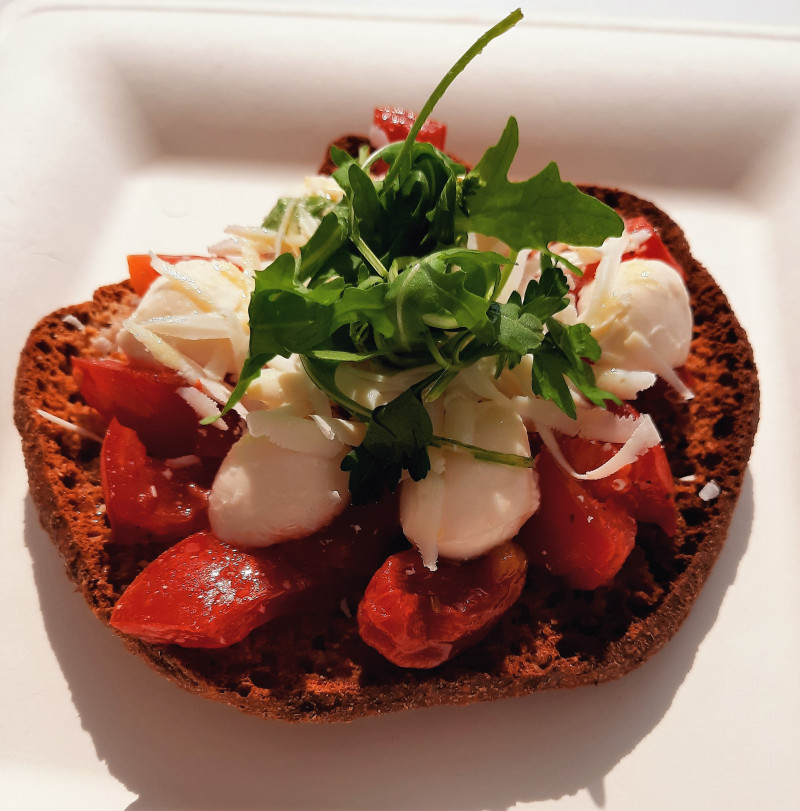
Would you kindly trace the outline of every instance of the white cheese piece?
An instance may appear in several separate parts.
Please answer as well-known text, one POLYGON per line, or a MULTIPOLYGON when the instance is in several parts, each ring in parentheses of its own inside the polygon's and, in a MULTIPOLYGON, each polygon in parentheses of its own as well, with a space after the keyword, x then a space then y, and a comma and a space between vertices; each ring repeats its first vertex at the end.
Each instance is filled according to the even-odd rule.
POLYGON ((336 371, 335 381, 341 392, 354 401, 370 409, 383 405, 398 396, 411 386, 428 376, 436 367, 429 365, 398 372, 374 371, 362 365, 341 364, 336 371))
POLYGON ((549 428, 541 426, 539 432, 543 442, 560 466, 573 477, 580 480, 596 480, 608 477, 625 466, 632 463, 651 448, 660 443, 660 436, 652 420, 649 415, 641 415, 636 421, 636 426, 630 437, 614 456, 599 467, 581 474, 577 473, 564 456, 559 447, 555 437, 549 428))
POLYGON ((251 410, 282 407, 290 403, 296 416, 308 416, 312 414, 318 414, 326 417, 331 415, 330 403, 326 395, 316 387, 307 374, 298 356, 293 354, 289 359, 278 357, 271 360, 256 379, 251 383, 242 402, 251 410))
MULTIPOLYGON (((319 226, 319 218, 310 214, 303 206, 291 202, 287 207, 278 230, 260 227, 230 226, 224 230, 231 237, 208 248, 210 253, 228 259, 234 259, 242 266, 253 270, 260 269, 266 261, 283 252, 290 252, 297 255, 319 226)), ((325 198, 330 204, 320 215, 325 213, 343 198, 343 191, 332 177, 318 176, 306 177, 302 189, 286 196, 294 200, 311 197, 325 198)))
MULTIPOLYGON (((402 482, 400 494, 400 517, 405 535, 419 548, 424 564, 431 569, 435 568, 438 555, 453 559, 469 559, 477 556, 513 537, 539 506, 539 492, 534 470, 476 460, 469 452, 447 449, 439 451, 440 459, 425 479, 418 482, 407 479, 402 482)), ((442 435, 499 452, 528 456, 530 452, 527 433, 521 419, 512 409, 490 401, 477 402, 458 393, 448 393, 444 407, 442 435)))
MULTIPOLYGON (((633 371, 615 368, 607 368, 598 364, 594 367, 596 385, 615 394, 623 400, 635 399, 638 393, 652 387, 656 381, 656 374, 646 371, 633 371)), ((669 366, 663 372, 671 379, 675 376, 669 366)))
POLYGON ((608 410, 593 406, 577 404, 575 420, 568 416, 552 401, 532 396, 518 396, 511 399, 511 405, 522 418, 528 429, 538 433, 543 428, 548 428, 569 436, 581 435, 584 439, 623 444, 629 440, 639 424, 641 418, 630 415, 617 415, 608 410))
POLYGON ((321 431, 315 421, 294 415, 289 407, 268 410, 250 411, 247 417, 247 423, 250 433, 256 437, 266 437, 274 444, 282 448, 300 453, 315 455, 323 458, 342 457, 344 449, 343 444, 335 439, 335 435, 327 436, 321 431))
POLYGON ((91 343, 92 348, 95 353, 100 356, 108 356, 115 348, 113 343, 109 338, 104 335, 97 335, 92 338, 91 343))
POLYGON ((707 502, 716 499, 722 492, 718 484, 712 479, 707 482, 699 492, 698 495, 702 500, 707 502))
POLYGON ((72 314, 67 314, 62 318, 62 322, 70 326, 81 332, 85 329, 84 325, 77 317, 72 314))
POLYGON ((92 432, 86 429, 65 420, 42 409, 37 409, 36 412, 39 416, 65 429, 70 430, 83 437, 97 442, 102 444, 103 439, 92 432))
MULTIPOLYGON (((212 531, 221 539, 242 546, 266 546, 283 541, 305 537, 323 528, 346 507, 349 500, 348 474, 339 468, 346 448, 339 444, 340 452, 336 455, 321 456, 280 447, 265 436, 256 437, 248 434, 235 443, 223 462, 212 486, 209 501, 209 518, 212 531)), ((318 436, 323 437, 313 424, 309 423, 318 436)))
POLYGON ((303 188, 304 196, 309 197, 323 197, 329 200, 334 204, 340 202, 344 195, 343 190, 331 176, 327 175, 312 175, 304 177, 303 188))
MULTIPOLYGON (((220 410, 212 399, 198 389, 191 387, 182 387, 177 389, 178 395, 188 403, 193 408, 200 419, 204 419, 219 416, 220 410)), ((215 420, 212 424, 216 428, 223 431, 228 429, 227 424, 222 420, 215 420)))
POLYGON ((119 346, 129 357, 144 363, 161 363, 185 375, 188 368, 202 369, 203 375, 220 381, 228 374, 238 375, 248 351, 249 337, 248 305, 253 285, 253 277, 224 260, 188 260, 171 265, 153 256, 151 263, 160 275, 148 289, 134 313, 125 323, 118 337, 119 346))
MULTIPOLYGON (((630 398, 653 381, 658 374, 686 397, 692 394, 673 371, 687 361, 692 335, 692 316, 688 292, 678 272, 666 263, 656 260, 634 259, 616 264, 618 252, 609 251, 599 265, 595 281, 586 285, 581 292, 578 303, 579 320, 587 324, 601 347, 603 356, 594 367, 599 385, 624 398, 630 398)), ((622 240, 607 240, 612 244, 622 240)))
POLYGON ((201 459, 196 455, 191 454, 164 460, 167 468, 176 469, 185 468, 200 463, 201 459))
MULTIPOLYGON (((201 391, 215 402, 221 405, 225 405, 228 401, 233 390, 232 387, 223 382, 205 377, 200 377, 198 381, 201 391)), ((247 410, 240 402, 232 408, 244 419, 247 414, 247 410)))
POLYGON ((310 418, 314 421, 321 432, 330 439, 335 439, 344 444, 354 447, 360 445, 363 440, 366 433, 366 424, 361 422, 351 421, 330 417, 325 417, 318 414, 311 414, 310 418))

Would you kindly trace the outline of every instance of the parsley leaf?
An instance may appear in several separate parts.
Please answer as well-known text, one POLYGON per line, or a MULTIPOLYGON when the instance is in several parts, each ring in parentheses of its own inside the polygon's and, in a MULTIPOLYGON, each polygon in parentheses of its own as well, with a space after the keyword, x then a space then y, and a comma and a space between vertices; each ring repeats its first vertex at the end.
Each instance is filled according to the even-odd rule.
POLYGON ((490 322, 492 343, 496 344, 499 351, 507 352, 519 357, 535 351, 539 348, 544 337, 543 324, 538 317, 524 308, 518 294, 514 291, 509 298, 508 302, 504 304, 491 303, 488 313, 490 322))
POLYGON ((576 412, 574 401, 565 379, 569 378, 581 392, 594 404, 604 407, 605 401, 620 402, 617 397, 597 387, 591 365, 588 361, 597 361, 600 356, 600 348, 586 324, 579 324, 567 327, 551 317, 545 322, 548 330, 539 352, 532 354, 532 388, 535 394, 554 401, 564 412, 574 419, 576 412))
POLYGON ((431 467, 427 447, 433 436, 432 424, 418 394, 413 389, 409 389, 388 403, 373 410, 363 443, 344 457, 341 468, 349 473, 349 487, 353 503, 360 504, 379 500, 386 490, 394 491, 397 487, 403 470, 407 470, 414 481, 424 479, 431 467))

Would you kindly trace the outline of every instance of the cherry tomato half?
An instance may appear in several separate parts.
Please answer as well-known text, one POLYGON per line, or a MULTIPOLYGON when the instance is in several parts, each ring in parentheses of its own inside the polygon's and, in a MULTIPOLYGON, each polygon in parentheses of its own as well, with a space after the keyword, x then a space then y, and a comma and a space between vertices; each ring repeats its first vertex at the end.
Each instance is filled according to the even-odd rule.
POLYGON ((636 521, 623 502, 617 500, 601 501, 594 496, 587 483, 574 478, 563 470, 545 447, 537 458, 541 503, 539 509, 522 528, 517 538, 532 564, 543 566, 555 575, 563 576, 570 588, 590 590, 610 582, 622 566, 634 545, 636 534, 636 521))
POLYGON ((370 581, 358 610, 359 631, 363 640, 390 661, 402 667, 429 668, 439 665, 484 637, 519 596, 524 586, 528 563, 520 547, 510 541, 476 559, 462 562, 441 560, 435 573, 423 567, 418 550, 408 550, 390 556, 370 581))
MULTIPOLYGON (((385 106, 375 108, 373 116, 373 124, 385 134, 390 143, 405 140, 417 117, 416 113, 396 107, 385 106)), ((429 118, 425 122, 416 137, 416 141, 430 143, 442 152, 444 149, 447 129, 445 124, 429 118)))
POLYGON ((170 467, 164 462, 147 456, 146 450, 134 431, 121 425, 117 420, 113 418, 106 434, 101 451, 101 472, 105 503, 112 530, 112 540, 116 543, 141 543, 154 540, 168 542, 177 540, 208 526, 207 510, 209 490, 213 472, 198 459, 195 463, 182 467, 170 467))
POLYGON ((223 457, 240 434, 239 418, 230 412, 225 419, 227 430, 221 430, 216 425, 200 426, 198 414, 177 391, 190 385, 180 375, 167 369, 133 365, 110 359, 87 359, 75 357, 72 362, 74 376, 85 400, 109 422, 114 418, 135 431, 151 456, 166 458, 195 454, 204 457, 223 457))
POLYGON ((374 505, 348 509, 327 528, 303 540, 286 542, 265 548, 241 549, 226 544, 209 531, 199 532, 179 542, 150 563, 128 587, 114 608, 111 624, 119 630, 153 643, 208 648, 223 647, 238 642, 255 628, 274 617, 337 604, 349 584, 365 581, 387 555, 387 548, 398 532, 397 503, 391 502, 380 510, 374 505))

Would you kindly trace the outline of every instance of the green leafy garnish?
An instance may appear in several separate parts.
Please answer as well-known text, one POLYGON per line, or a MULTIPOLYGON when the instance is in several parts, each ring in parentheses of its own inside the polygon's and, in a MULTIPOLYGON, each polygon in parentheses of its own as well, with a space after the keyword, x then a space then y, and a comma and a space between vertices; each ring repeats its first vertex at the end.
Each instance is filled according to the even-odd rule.
POLYGON ((280 198, 262 223, 262 228, 278 231, 287 227, 287 222, 291 221, 299 225, 303 219, 308 220, 316 227, 328 211, 335 205, 329 198, 317 195, 312 195, 307 197, 297 198, 284 197, 280 198))
POLYGON ((507 174, 518 147, 518 124, 512 116, 508 122, 498 144, 489 148, 476 166, 466 177, 463 184, 463 200, 457 223, 461 230, 496 237, 516 251, 529 248, 547 251, 549 242, 562 242, 574 245, 597 245, 614 232, 618 235, 622 233, 622 221, 614 211, 595 199, 581 192, 573 185, 562 181, 556 164, 551 162, 538 174, 526 181, 516 183, 508 180, 507 174))
MULTIPOLYGON (((405 141, 391 144, 366 157, 355 158, 334 148, 335 178, 345 194, 337 204, 310 198, 297 209, 320 223, 297 257, 285 253, 257 275, 250 305, 250 353, 226 409, 232 408, 271 357, 298 354, 313 381, 339 406, 368 423, 364 442, 345 457, 342 467, 350 472, 350 489, 354 503, 378 499, 385 489, 395 489, 404 470, 417 481, 429 472, 428 446, 457 447, 480 458, 513 465, 530 465, 530 459, 474 447, 434 434, 424 403, 439 397, 460 370, 484 358, 494 358, 497 374, 532 355, 532 390, 574 417, 575 406, 568 382, 595 404, 617 399, 596 386, 590 364, 598 359, 601 350, 585 325, 566 326, 553 317, 568 305, 568 283, 560 266, 570 266, 547 247, 554 242, 593 246, 622 233, 623 222, 614 211, 561 179, 555 163, 525 182, 511 182, 507 176, 518 147, 518 123, 511 117, 500 138, 470 172, 431 145, 414 138, 447 88, 483 47, 523 18, 518 9, 480 38, 450 70, 428 99, 405 141), (348 398, 335 384, 338 365, 356 361, 397 369, 427 367, 435 369, 391 402, 372 411, 348 398), (520 250, 539 249, 544 262, 540 279, 530 283, 523 297, 514 292, 504 304, 497 300, 520 250), (467 248, 468 232, 496 238, 511 248, 511 256, 467 248), (390 166, 383 180, 370 177, 370 166, 379 159, 390 166)), ((276 229, 299 204, 282 198, 264 222, 276 229)))
POLYGON ((433 437, 432 423, 417 393, 411 388, 387 404, 377 408, 372 412, 364 439, 361 445, 351 451, 343 460, 342 469, 350 472, 350 486, 353 502, 357 504, 369 501, 378 501, 387 489, 394 491, 398 484, 403 470, 407 470, 413 480, 418 481, 425 477, 431 468, 427 448, 433 437))

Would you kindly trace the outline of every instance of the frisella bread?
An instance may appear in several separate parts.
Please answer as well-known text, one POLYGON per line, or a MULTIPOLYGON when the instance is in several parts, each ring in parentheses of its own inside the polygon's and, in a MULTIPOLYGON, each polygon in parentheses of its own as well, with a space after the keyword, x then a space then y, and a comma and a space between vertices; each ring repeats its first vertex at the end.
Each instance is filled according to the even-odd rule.
MULTIPOLYGON (((674 480, 679 529, 672 539, 654 524, 639 524, 634 549, 611 584, 589 591, 571 589, 544 567, 530 566, 524 591, 484 640, 431 671, 401 668, 386 661, 360 639, 354 614, 359 589, 344 591, 333 609, 275 618, 229 648, 208 650, 159 645, 124 635, 125 645, 174 681, 195 692, 270 718, 335 721, 411 707, 478 701, 606 681, 628 673, 665 644, 684 619, 721 550, 742 483, 758 419, 758 386, 751 348, 722 291, 694 259, 678 226, 654 205, 621 191, 588 187, 588 191, 627 216, 644 216, 657 228, 670 251, 685 271, 696 327, 686 371, 695 397, 685 402, 660 383, 640 396, 636 407, 652 415, 661 432, 674 480)), ((99 619, 108 624, 113 607, 146 560, 157 557, 163 544, 115 544, 105 514, 98 439, 106 429, 102 417, 83 401, 72 371, 73 358, 103 356, 108 338, 139 301, 128 282, 98 289, 92 301, 53 312, 34 328, 21 356, 16 387, 15 420, 21 434, 32 494, 42 522, 66 562, 67 571, 99 619)))
MULTIPOLYGON (((744 475, 758 420, 758 385, 751 347, 726 298, 707 271, 694 260, 680 228, 655 205, 620 190, 563 185, 551 166, 537 177, 585 213, 573 230, 603 220, 609 233, 590 234, 586 241, 526 236, 526 255, 495 231, 481 189, 522 191, 523 185, 497 181, 498 155, 514 155, 516 127, 511 121, 499 143, 466 176, 460 215, 473 225, 483 205, 484 250, 428 248, 447 265, 444 278, 432 260, 426 277, 451 292, 451 305, 431 305, 427 287, 418 296, 427 309, 417 338, 410 323, 418 266, 401 264, 409 245, 386 247, 364 216, 354 231, 328 180, 318 178, 304 198, 281 200, 260 229, 233 231, 233 240, 213 248, 214 261, 181 257, 133 259, 130 281, 100 288, 91 300, 48 315, 33 330, 20 358, 14 406, 34 502, 78 589, 98 618, 115 629, 128 648, 184 688, 264 717, 297 721, 338 721, 414 707, 481 701, 618 679, 666 644, 686 617, 724 543, 744 475), (590 309, 621 267, 650 283, 659 274, 692 304, 693 325, 680 327, 690 351, 654 374, 646 364, 621 372, 604 362, 587 335, 590 309), (468 529, 447 538, 447 501, 430 511, 430 489, 468 480, 476 463, 502 483, 491 532, 468 529), (431 345, 440 371, 402 377, 403 385, 369 406, 328 371, 337 363, 370 369, 389 356, 400 364, 431 345), (589 566, 541 540, 542 521, 600 523, 617 544, 589 566), (193 315, 166 288, 190 274, 208 279, 214 305, 194 326, 205 339, 191 344, 183 323, 193 315), (309 236, 345 223, 350 229, 318 281, 307 273, 309 236), (551 375, 544 357, 560 334, 579 347, 551 375), (247 334, 247 308, 214 273, 224 273, 231 286, 255 284, 249 308, 250 344, 237 344, 240 327, 247 334), (156 341, 150 332, 165 301, 179 316, 156 341), (463 362, 471 346, 494 347, 489 367, 463 362), (591 438, 598 421, 629 433, 616 440, 591 438), (502 305, 493 292, 500 278, 521 290, 502 305), (398 322, 374 315, 376 295, 389 299, 398 322), (360 256, 379 273, 386 256, 386 277, 366 283, 360 256), (483 279, 486 323, 471 308, 483 279), (318 481, 298 508, 285 493, 302 488, 318 481), (252 273, 270 252, 278 254, 269 276, 252 273), (234 328, 219 342, 217 309, 234 328), (441 522, 432 543, 419 516, 441 522), (288 311, 304 328, 273 327, 288 311), (350 281, 341 281, 328 268, 356 268, 350 281), (498 424, 525 426, 511 441, 498 424), (575 449, 602 457, 580 466, 575 449), (193 617, 166 627, 178 611, 193 617), (408 541, 394 526, 398 509, 408 541), (220 418, 219 406, 241 402, 220 418), (522 279, 506 275, 516 263, 522 279), (118 381, 129 396, 115 396, 118 381), (183 408, 190 419, 172 419, 183 408)), ((426 221, 439 223, 451 177, 465 175, 433 147, 414 147, 414 118, 404 122, 410 137, 368 160, 357 135, 336 142, 330 167, 360 217, 371 205, 363 177, 377 158, 386 158, 388 187, 406 160, 422 162, 443 189, 426 221)), ((610 334, 591 325, 609 359, 620 349, 610 334)), ((460 511, 468 513, 491 488, 470 498, 461 493, 460 511)))

